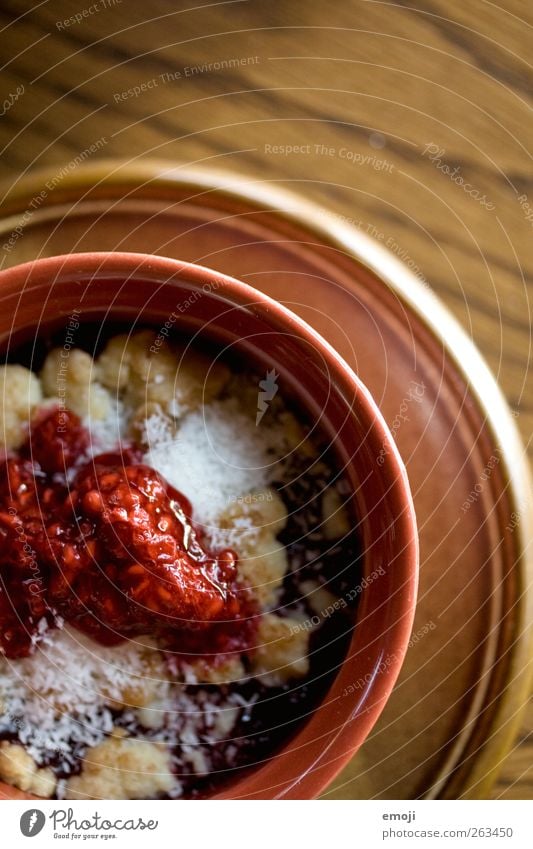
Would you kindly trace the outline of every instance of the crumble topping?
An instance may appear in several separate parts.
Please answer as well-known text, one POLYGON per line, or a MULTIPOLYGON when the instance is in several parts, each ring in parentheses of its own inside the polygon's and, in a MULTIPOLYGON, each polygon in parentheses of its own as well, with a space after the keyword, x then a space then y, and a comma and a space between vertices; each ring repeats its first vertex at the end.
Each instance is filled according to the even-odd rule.
MULTIPOLYGON (((139 460, 152 468, 191 503, 193 522, 211 551, 235 550, 239 580, 248 588, 257 612, 257 626, 249 642, 201 652, 191 636, 185 655, 156 634, 133 634, 114 645, 104 645, 56 616, 37 618, 30 656, 0 659, 0 779, 37 795, 59 798, 173 798, 195 794, 222 775, 265 756, 296 724, 302 702, 304 713, 320 692, 310 675, 310 641, 322 628, 324 604, 342 595, 345 569, 354 567, 358 550, 353 540, 340 547, 351 532, 346 510, 348 496, 297 419, 277 395, 260 424, 256 425, 257 383, 250 374, 233 374, 225 364, 179 345, 154 346, 155 334, 146 331, 112 338, 96 360, 80 349, 72 349, 67 359, 58 348, 48 354, 39 377, 19 364, 0 367, 3 404, 0 413, 0 439, 8 456, 25 444, 30 426, 57 410, 80 416, 88 440, 80 441, 66 465, 67 448, 50 439, 55 451, 36 450, 42 469, 61 460, 67 488, 72 488, 83 465, 133 442, 139 460), (337 582, 333 593, 327 568, 337 582)), ((0 578, 2 574, 2 543, 0 538, 0 578)))

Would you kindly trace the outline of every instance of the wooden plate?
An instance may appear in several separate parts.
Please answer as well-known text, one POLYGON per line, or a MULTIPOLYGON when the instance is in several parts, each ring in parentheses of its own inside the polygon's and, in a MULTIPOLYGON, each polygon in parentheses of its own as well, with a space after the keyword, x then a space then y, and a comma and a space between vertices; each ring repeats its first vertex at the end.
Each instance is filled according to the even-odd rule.
POLYGON ((107 161, 60 177, 40 173, 19 182, 8 194, 0 226, 4 267, 37 257, 77 251, 117 249, 161 254, 207 265, 241 279, 273 296, 301 315, 336 347, 372 391, 393 431, 409 473, 419 523, 421 546, 421 586, 412 643, 398 684, 373 734, 325 796, 332 798, 435 798, 486 797, 500 762, 511 745, 529 685, 530 626, 533 608, 529 587, 533 566, 525 551, 532 535, 531 486, 522 446, 511 415, 496 384, 476 349, 433 293, 381 247, 320 208, 265 184, 151 162, 133 166, 107 161))

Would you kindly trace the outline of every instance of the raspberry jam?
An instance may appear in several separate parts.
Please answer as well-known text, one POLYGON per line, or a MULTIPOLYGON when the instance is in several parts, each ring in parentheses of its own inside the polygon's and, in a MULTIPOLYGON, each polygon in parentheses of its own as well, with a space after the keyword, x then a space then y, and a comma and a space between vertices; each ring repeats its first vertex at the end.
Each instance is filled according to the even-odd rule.
POLYGON ((75 414, 54 409, 35 423, 23 449, 0 465, 0 651, 12 658, 29 655, 46 629, 67 621, 102 643, 115 644, 130 635, 151 634, 159 636, 167 649, 175 652, 210 656, 245 649, 252 638, 253 613, 247 591, 237 584, 237 555, 229 549, 214 554, 206 550, 193 524, 191 504, 150 467, 139 462, 140 454, 132 447, 115 454, 103 454, 83 463, 90 437, 75 414))

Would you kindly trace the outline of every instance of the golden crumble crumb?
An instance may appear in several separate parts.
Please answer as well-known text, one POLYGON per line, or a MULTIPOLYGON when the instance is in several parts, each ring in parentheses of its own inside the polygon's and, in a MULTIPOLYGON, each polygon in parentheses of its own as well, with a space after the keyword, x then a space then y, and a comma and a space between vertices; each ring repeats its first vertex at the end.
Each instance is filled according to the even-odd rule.
POLYGON ((291 616, 282 618, 274 614, 266 614, 260 621, 257 638, 258 647, 251 656, 251 669, 253 676, 259 678, 268 686, 279 686, 292 679, 304 677, 309 671, 308 645, 311 628, 306 627, 306 620, 302 617, 291 616))
POLYGON ((278 542, 274 536, 261 537, 252 545, 248 546, 248 556, 241 554, 238 567, 239 575, 243 582, 250 590, 259 605, 260 609, 264 611, 271 609, 278 601, 284 578, 288 569, 288 558, 286 548, 278 542))
POLYGON ((30 791, 35 774, 37 770, 37 765, 33 759, 27 752, 25 748, 18 744, 5 741, 0 742, 0 779, 24 791, 30 791))
POLYGON ((20 365, 12 364, 0 366, 0 446, 10 450, 20 447, 26 439, 29 423, 33 409, 39 404, 42 398, 42 389, 40 380, 33 372, 20 365))
POLYGON ((162 343, 154 331, 141 331, 129 337, 124 335, 118 336, 111 340, 97 360, 97 373, 100 380, 106 387, 117 392, 124 392, 125 406, 137 409, 143 405, 159 404, 165 414, 179 418, 181 408, 192 410, 213 399, 221 392, 230 375, 228 367, 195 350, 190 353, 185 349, 170 345, 165 339, 162 343))
POLYGON ((275 536, 285 528, 287 521, 287 510, 284 503, 278 493, 270 487, 262 491, 252 492, 231 503, 219 517, 219 524, 222 529, 236 527, 242 519, 246 519, 258 533, 264 533, 275 536))
POLYGON ((214 727, 218 739, 222 740, 231 734, 239 718, 240 708, 235 706, 228 706, 216 712, 214 727))
POLYGON ((318 582, 314 580, 307 580, 300 584, 301 592, 305 595, 307 603, 315 614, 319 615, 323 615, 328 608, 335 605, 339 606, 339 598, 318 582))
MULTIPOLYGON (((112 674, 112 668, 107 664, 112 664, 113 653, 105 653, 106 661, 102 663, 100 670, 94 674, 94 684, 95 688, 110 706, 121 708, 141 709, 150 704, 157 698, 164 698, 168 691, 169 682, 167 668, 158 649, 156 639, 148 635, 143 635, 137 638, 137 652, 135 658, 135 668, 128 667, 129 674, 119 679, 112 674)), ((117 652, 115 663, 129 663, 126 654, 121 661, 117 652)), ((83 638, 77 637, 78 641, 83 643, 83 638)), ((126 643, 122 648, 127 650, 126 643)))
POLYGON ((55 792, 57 784, 57 779, 52 769, 48 768, 40 768, 34 773, 30 788, 29 789, 31 793, 42 798, 51 798, 55 792))
POLYGON ((107 418, 111 408, 111 397, 106 388, 96 381, 96 371, 93 359, 87 352, 76 348, 66 353, 61 347, 51 350, 46 358, 41 373, 42 384, 45 395, 52 398, 59 397, 67 407, 82 418, 89 416, 97 421, 107 418))
POLYGON ((296 451, 303 456, 310 458, 315 456, 316 450, 308 434, 302 425, 296 418, 293 413, 287 410, 282 410, 279 414, 279 421, 283 429, 283 438, 286 445, 286 451, 291 452, 296 451))
POLYGON ((262 611, 270 610, 277 602, 285 574, 288 569, 288 558, 286 548, 277 541, 276 536, 285 526, 287 521, 287 510, 279 494, 270 487, 260 492, 252 492, 231 503, 218 518, 220 529, 229 530, 240 527, 244 521, 252 530, 242 534, 239 544, 239 573, 242 580, 251 590, 262 611))
POLYGON ((178 361, 178 368, 176 381, 177 389, 176 398, 179 404, 191 410, 197 409, 202 404, 209 403, 219 396, 223 389, 230 379, 230 369, 218 359, 214 359, 194 349, 179 349, 177 353, 178 361))
POLYGON ((168 793, 176 788, 177 781, 171 770, 170 754, 164 745, 132 738, 112 736, 86 752, 81 773, 69 779, 66 786, 66 799, 140 799, 153 798, 160 794, 168 793))
POLYGON ((235 654, 221 659, 214 663, 210 663, 200 659, 186 664, 186 672, 185 679, 189 681, 189 676, 199 683, 212 684, 223 684, 236 682, 247 677, 241 658, 235 654))
POLYGON ((160 404, 152 401, 139 405, 132 413, 129 422, 129 429, 132 436, 138 444, 148 448, 150 447, 150 439, 147 430, 147 423, 153 416, 160 424, 160 428, 172 434, 172 420, 170 416, 166 414, 160 404))
POLYGON ((322 516, 323 522, 322 531, 326 539, 331 540, 340 539, 345 536, 350 532, 350 526, 349 517, 340 495, 335 488, 330 486, 324 493, 322 505, 322 516))

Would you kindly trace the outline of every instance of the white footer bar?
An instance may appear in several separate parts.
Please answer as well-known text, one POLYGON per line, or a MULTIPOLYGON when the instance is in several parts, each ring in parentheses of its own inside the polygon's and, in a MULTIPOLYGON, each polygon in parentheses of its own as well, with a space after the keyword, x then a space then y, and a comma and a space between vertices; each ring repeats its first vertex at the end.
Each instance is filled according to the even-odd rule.
POLYGON ((184 849, 286 849, 293 847, 333 849, 335 841, 345 849, 375 847, 418 847, 422 849, 452 847, 483 847, 529 849, 533 846, 532 827, 533 801, 298 801, 292 802, 220 801, 129 801, 39 802, 33 806, 27 802, 7 801, 0 803, 1 830, 0 845, 10 849, 20 846, 38 848, 75 844, 82 845, 122 847, 154 847, 184 849))

